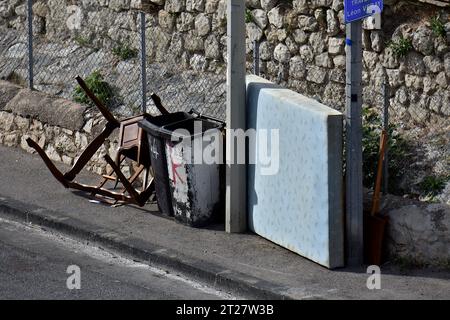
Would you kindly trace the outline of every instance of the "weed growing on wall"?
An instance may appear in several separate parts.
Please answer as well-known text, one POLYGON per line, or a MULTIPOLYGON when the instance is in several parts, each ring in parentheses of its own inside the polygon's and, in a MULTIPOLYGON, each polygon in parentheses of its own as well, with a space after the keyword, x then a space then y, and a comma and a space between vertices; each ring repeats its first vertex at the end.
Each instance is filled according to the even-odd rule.
POLYGON ((439 17, 440 16, 436 16, 432 18, 430 22, 433 33, 438 37, 446 38, 446 29, 444 24, 439 17))
POLYGON ((121 43, 114 48, 113 48, 112 52, 122 60, 128 60, 137 57, 138 53, 138 51, 137 50, 132 48, 129 45, 121 43))
MULTIPOLYGON (((111 87, 104 79, 101 73, 97 70, 90 74, 85 80, 86 84, 90 89, 99 99, 105 105, 110 107, 113 100, 113 91, 111 87)), ((80 86, 76 86, 74 90, 73 97, 76 102, 84 104, 93 105, 92 101, 87 96, 83 90, 80 86)))
POLYGON ((83 47, 86 47, 91 46, 91 41, 89 39, 84 37, 80 35, 79 35, 74 38, 74 39, 77 44, 83 47))
MULTIPOLYGON (((363 111, 363 171, 364 175, 363 180, 364 185, 369 188, 373 188, 375 180, 376 170, 379 154, 380 141, 382 126, 382 120, 377 110, 372 108, 365 108, 363 111)), ((389 184, 388 188, 390 193, 395 194, 399 192, 398 185, 406 169, 404 165, 405 158, 407 157, 411 147, 405 139, 403 139, 397 131, 395 125, 391 124, 388 131, 388 137, 389 184)))
POLYGON ((253 22, 254 20, 252 13, 249 9, 246 9, 245 14, 245 22, 248 23, 253 22))
POLYGON ((13 71, 6 77, 6 80, 24 87, 27 86, 27 82, 25 78, 17 72, 13 71))
POLYGON ((421 182, 419 186, 421 191, 422 191, 422 197, 429 199, 431 201, 433 201, 435 197, 441 193, 445 187, 447 182, 450 180, 450 175, 432 175, 425 177, 421 182))
POLYGON ((389 42, 388 45, 393 51, 394 55, 398 58, 406 56, 413 48, 412 41, 408 39, 402 37, 398 39, 399 40, 389 42))

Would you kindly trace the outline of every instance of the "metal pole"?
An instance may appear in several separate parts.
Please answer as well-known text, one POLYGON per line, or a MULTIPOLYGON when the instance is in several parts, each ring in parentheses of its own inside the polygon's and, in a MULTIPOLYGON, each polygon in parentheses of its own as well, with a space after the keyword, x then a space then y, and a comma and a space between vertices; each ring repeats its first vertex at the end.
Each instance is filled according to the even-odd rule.
POLYGON ((142 100, 141 104, 142 112, 145 113, 146 111, 146 106, 147 100, 146 96, 147 90, 146 67, 146 20, 145 13, 141 11, 140 14, 140 45, 141 43, 140 49, 141 71, 141 96, 142 100))
MULTIPOLYGON (((389 135, 389 96, 390 98, 389 87, 385 80, 383 83, 383 128, 388 134, 388 142, 392 138, 389 135)), ((383 162, 383 193, 386 194, 388 193, 389 169, 388 155, 389 147, 389 143, 388 143, 385 150, 385 154, 383 162)))
POLYGON ((346 142, 346 244, 347 264, 351 266, 361 265, 363 262, 363 196, 362 173, 362 90, 361 86, 362 78, 362 20, 347 24, 346 29, 347 38, 346 41, 346 142))
POLYGON ((258 41, 256 40, 254 40, 253 45, 253 58, 254 74, 258 76, 260 75, 260 56, 259 49, 260 45, 258 41))
POLYGON ((34 87, 33 82, 34 78, 33 69, 34 65, 33 54, 33 31, 32 20, 33 16, 32 11, 32 0, 27 0, 27 21, 28 51, 28 87, 31 89, 35 88, 34 87))
POLYGON ((245 82, 246 66, 246 61, 245 38, 246 33, 245 24, 245 0, 229 0, 227 7, 227 30, 228 34, 227 43, 228 50, 227 57, 227 103, 226 116, 227 130, 226 153, 229 159, 226 168, 226 232, 243 232, 247 229, 246 176, 246 164, 237 164, 237 144, 233 143, 230 131, 238 129, 246 129, 245 105, 246 99, 246 86, 245 82))

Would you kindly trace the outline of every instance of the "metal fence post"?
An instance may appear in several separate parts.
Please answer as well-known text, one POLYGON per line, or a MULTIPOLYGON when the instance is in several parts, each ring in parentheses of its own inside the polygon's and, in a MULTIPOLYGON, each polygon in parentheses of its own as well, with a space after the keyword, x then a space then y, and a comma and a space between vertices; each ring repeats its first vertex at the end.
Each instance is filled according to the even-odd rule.
POLYGON ((34 78, 33 69, 34 65, 33 54, 33 26, 32 19, 33 21, 32 6, 32 0, 27 0, 27 24, 28 52, 28 87, 33 90, 33 76, 34 78))
POLYGON ((255 75, 259 76, 260 74, 260 55, 259 51, 260 45, 258 41, 256 40, 254 40, 253 45, 253 65, 254 69, 253 71, 255 75))
POLYGON ((362 171, 362 89, 361 85, 362 81, 362 20, 359 21, 348 23, 346 27, 347 38, 346 41, 346 47, 347 51, 346 56, 346 244, 347 264, 351 266, 363 265, 363 196, 362 171))
MULTIPOLYGON (((389 96, 390 98, 389 87, 385 79, 382 86, 383 90, 383 128, 388 134, 388 141, 390 140, 389 131, 389 96)), ((388 184, 389 178, 388 174, 389 164, 388 159, 389 143, 387 143, 385 154, 383 162, 383 193, 386 194, 388 193, 388 184)))
POLYGON ((141 71, 141 96, 142 100, 141 104, 142 112, 145 113, 146 111, 146 106, 147 100, 146 96, 147 90, 146 67, 146 21, 145 14, 142 10, 140 13, 140 45, 141 43, 140 49, 141 71))

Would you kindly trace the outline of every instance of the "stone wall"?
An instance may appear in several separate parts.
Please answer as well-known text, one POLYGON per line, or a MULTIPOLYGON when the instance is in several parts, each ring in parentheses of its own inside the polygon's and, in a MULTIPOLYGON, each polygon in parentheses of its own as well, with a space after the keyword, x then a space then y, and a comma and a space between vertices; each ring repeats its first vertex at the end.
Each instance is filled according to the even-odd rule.
POLYGON ((391 258, 402 259, 420 265, 427 265, 427 264, 444 267, 448 269, 450 266, 450 206, 447 204, 439 203, 429 204, 416 202, 401 206, 397 203, 397 208, 386 212, 390 219, 388 224, 387 237, 387 242, 388 253, 391 258))
MULTIPOLYGON (((384 248, 386 257, 406 266, 436 266, 447 269, 450 267, 450 205, 442 203, 425 203, 415 200, 402 198, 397 196, 390 195, 382 196, 381 207, 381 214, 388 217, 388 221, 385 238, 386 239, 384 248)), ((364 206, 366 210, 370 210, 372 195, 365 189, 364 206)))
MULTIPOLYGON (((104 126, 105 120, 99 112, 64 99, 57 98, 21 87, 5 81, 0 81, 0 144, 11 147, 19 147, 30 153, 36 153, 26 144, 26 140, 29 136, 42 147, 51 160, 71 166, 92 139, 100 133, 104 126)), ((105 174, 108 166, 103 158, 106 153, 113 157, 116 153, 118 142, 118 135, 115 131, 98 151, 87 165, 87 169, 99 174, 105 174)))
MULTIPOLYGON (((111 48, 117 43, 130 43, 137 49, 138 9, 143 8, 147 13, 147 52, 151 61, 175 61, 185 68, 223 72, 226 50, 226 0, 41 0, 34 3, 34 17, 35 32, 43 34, 50 40, 65 40, 71 37, 81 38, 98 47, 111 48)), ((383 30, 371 30, 367 24, 364 33, 364 100, 367 105, 381 105, 381 84, 386 77, 391 87, 390 93, 393 115, 410 123, 435 122, 450 115, 450 51, 449 47, 450 35, 449 8, 422 4, 412 5, 410 1, 388 1, 383 16, 383 30), (400 38, 411 39, 413 48, 405 57, 398 58, 386 43, 400 38), (430 26, 431 19, 439 10, 445 24, 446 37, 439 37, 434 34, 430 26)), ((342 110, 344 103, 345 63, 345 30, 342 0, 247 0, 247 51, 251 62, 253 40, 259 40, 262 69, 266 77, 281 83, 299 92, 318 99, 332 107, 342 110)), ((22 0, 0 1, 0 23, 18 29, 25 27, 25 8, 22 0)))

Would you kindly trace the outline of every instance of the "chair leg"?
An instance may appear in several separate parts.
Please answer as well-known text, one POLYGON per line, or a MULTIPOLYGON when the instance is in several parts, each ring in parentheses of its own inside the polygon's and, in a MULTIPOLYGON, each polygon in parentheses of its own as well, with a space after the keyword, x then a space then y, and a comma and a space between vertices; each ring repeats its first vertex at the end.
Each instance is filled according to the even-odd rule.
POLYGON ((121 183, 122 183, 124 187, 131 197, 132 198, 137 202, 138 202, 139 197, 139 193, 134 189, 129 181, 123 174, 120 170, 120 169, 108 155, 105 155, 104 158, 108 164, 112 167, 121 183))
POLYGON ((143 182, 142 191, 145 191, 146 187, 147 189, 148 180, 149 170, 150 169, 146 168, 144 170, 143 178, 143 182))
MULTIPOLYGON (((116 155, 115 162, 118 168, 120 168, 120 166, 125 159, 126 157, 120 153, 120 149, 116 155)), ((119 182, 119 180, 116 176, 114 187, 114 189, 116 189, 119 182)), ((114 173, 114 171, 112 168, 112 173, 114 173)))
POLYGON ((135 182, 135 181, 142 172, 144 170, 144 166, 142 165, 140 165, 135 172, 130 178, 129 181, 131 184, 135 182))
POLYGON ((68 182, 65 178, 63 174, 59 171, 53 163, 48 157, 42 148, 34 141, 30 138, 27 138, 26 141, 29 147, 33 148, 43 160, 45 164, 55 178, 65 187, 69 187, 68 182))
MULTIPOLYGON (((105 185, 108 180, 107 178, 102 178, 102 179, 99 185, 98 184, 98 188, 102 188, 105 185)), ((110 176, 114 174, 114 170, 112 168, 108 173, 107 171, 107 176, 110 176)), ((125 156, 122 155, 119 162, 119 166, 124 161, 125 157, 125 156)), ((116 183, 116 184, 114 188, 115 189, 117 185, 117 178, 115 179, 116 183)))
POLYGON ((154 192, 155 188, 154 178, 151 178, 148 186, 144 191, 140 193, 137 199, 138 205, 142 207, 143 206, 145 205, 147 201, 150 197, 153 192, 154 192))
POLYGON ((84 167, 101 146, 109 135, 113 132, 116 127, 108 122, 104 129, 86 148, 82 153, 71 169, 67 172, 64 175, 65 180, 69 181, 73 181, 75 177, 84 167))

